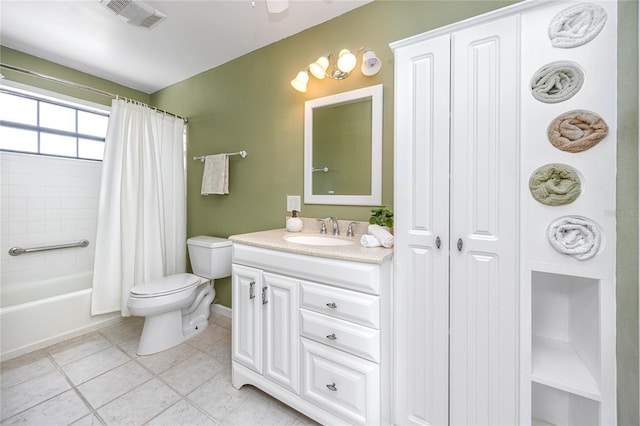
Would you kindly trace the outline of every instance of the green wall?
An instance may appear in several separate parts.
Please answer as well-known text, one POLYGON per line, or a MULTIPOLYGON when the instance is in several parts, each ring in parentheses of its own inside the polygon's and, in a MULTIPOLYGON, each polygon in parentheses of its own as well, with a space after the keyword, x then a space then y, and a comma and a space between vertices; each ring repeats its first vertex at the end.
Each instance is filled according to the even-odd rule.
MULTIPOLYGON (((0 61, 102 89, 141 101, 189 118, 188 169, 188 236, 203 234, 224 236, 284 226, 286 195, 302 195, 303 129, 303 107, 306 100, 377 84, 384 84, 383 177, 383 203, 393 208, 393 55, 387 44, 391 42, 514 3, 514 1, 430 1, 379 0, 352 12, 150 95, 139 92, 1 46, 0 61), (366 78, 356 72, 345 81, 310 81, 308 93, 295 92, 288 83, 298 71, 324 53, 336 52, 343 47, 354 49, 362 46, 371 47, 383 61, 383 68, 377 76, 366 78), (196 155, 235 151, 247 149, 248 158, 231 157, 230 195, 204 197, 199 195, 202 163, 190 159, 196 155)), ((638 0, 623 0, 618 2, 618 117, 617 212, 617 317, 618 425, 638 425, 638 249, 638 0)), ((340 218, 367 220, 370 207, 302 205, 302 215, 309 217, 336 216, 340 218)), ((3 74, 9 79, 108 105, 111 100, 3 70, 3 74)), ((231 306, 229 279, 216 282, 218 303, 231 306)))

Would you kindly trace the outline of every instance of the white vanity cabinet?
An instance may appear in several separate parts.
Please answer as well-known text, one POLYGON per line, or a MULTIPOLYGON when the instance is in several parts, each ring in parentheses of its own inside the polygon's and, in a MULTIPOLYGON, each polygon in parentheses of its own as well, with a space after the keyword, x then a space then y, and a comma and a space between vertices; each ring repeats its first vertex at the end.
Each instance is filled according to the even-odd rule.
POLYGON ((234 241, 233 254, 233 296, 232 353, 233 385, 238 388, 245 384, 254 385, 317 421, 326 424, 391 424, 391 288, 392 270, 391 255, 377 263, 348 261, 300 254, 241 244, 234 241))
POLYGON ((290 278, 264 272, 258 269, 234 264, 232 268, 232 281, 234 306, 233 317, 232 358, 252 370, 286 389, 298 393, 299 389, 298 324, 297 318, 298 310, 298 281, 290 278))

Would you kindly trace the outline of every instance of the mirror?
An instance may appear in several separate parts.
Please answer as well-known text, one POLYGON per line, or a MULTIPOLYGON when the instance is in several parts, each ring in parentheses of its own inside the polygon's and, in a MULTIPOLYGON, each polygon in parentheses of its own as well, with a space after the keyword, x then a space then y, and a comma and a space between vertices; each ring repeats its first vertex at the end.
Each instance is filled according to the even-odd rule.
POLYGON ((305 102, 304 149, 304 202, 310 204, 369 205, 380 205, 382 188, 382 103, 383 85, 376 85, 305 102))

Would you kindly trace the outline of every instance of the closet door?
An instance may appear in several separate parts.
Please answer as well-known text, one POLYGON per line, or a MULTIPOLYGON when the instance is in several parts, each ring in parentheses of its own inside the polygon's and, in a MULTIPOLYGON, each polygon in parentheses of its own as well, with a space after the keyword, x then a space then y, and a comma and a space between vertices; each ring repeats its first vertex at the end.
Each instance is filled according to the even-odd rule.
POLYGON ((395 224, 395 280, 394 309, 395 331, 395 424, 448 424, 448 323, 449 179, 449 117, 450 39, 448 35, 416 43, 396 50, 396 66, 395 87, 396 95, 395 208, 398 213, 395 224))
POLYGON ((517 251, 518 125, 519 17, 511 16, 461 30, 452 35, 451 209, 450 310, 450 424, 455 425, 513 425, 518 423, 518 300, 517 251))

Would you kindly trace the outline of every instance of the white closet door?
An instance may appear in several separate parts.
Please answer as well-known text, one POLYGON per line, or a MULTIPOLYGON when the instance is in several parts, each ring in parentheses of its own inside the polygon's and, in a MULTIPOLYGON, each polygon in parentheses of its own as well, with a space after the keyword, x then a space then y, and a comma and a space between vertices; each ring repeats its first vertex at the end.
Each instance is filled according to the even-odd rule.
POLYGON ((395 328, 396 346, 395 353, 396 413, 395 424, 448 424, 448 313, 449 150, 449 120, 450 38, 446 35, 397 50, 395 83, 396 97, 402 101, 396 103, 395 208, 399 214, 394 225, 395 233, 395 328))
POLYGON ((452 425, 513 425, 518 423, 518 296, 517 253, 518 123, 519 17, 512 16, 462 30, 452 35, 452 132, 451 195, 450 382, 450 421, 452 425))

